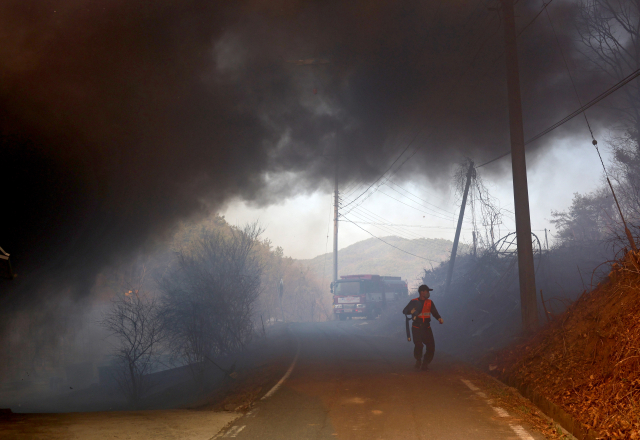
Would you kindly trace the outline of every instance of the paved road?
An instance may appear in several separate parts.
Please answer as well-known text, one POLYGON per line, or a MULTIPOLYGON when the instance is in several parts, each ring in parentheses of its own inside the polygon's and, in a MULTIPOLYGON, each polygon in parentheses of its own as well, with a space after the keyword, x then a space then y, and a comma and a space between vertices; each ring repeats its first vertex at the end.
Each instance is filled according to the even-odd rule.
POLYGON ((375 326, 359 320, 304 324, 292 324, 290 329, 299 342, 297 362, 290 375, 278 390, 265 399, 258 402, 254 409, 217 436, 221 437, 254 440, 301 439, 390 440, 396 439, 443 440, 463 439, 484 440, 515 439, 544 439, 542 435, 532 431, 513 418, 501 408, 496 408, 483 392, 447 357, 438 352, 429 372, 413 370, 412 344, 395 337, 371 334, 375 326))

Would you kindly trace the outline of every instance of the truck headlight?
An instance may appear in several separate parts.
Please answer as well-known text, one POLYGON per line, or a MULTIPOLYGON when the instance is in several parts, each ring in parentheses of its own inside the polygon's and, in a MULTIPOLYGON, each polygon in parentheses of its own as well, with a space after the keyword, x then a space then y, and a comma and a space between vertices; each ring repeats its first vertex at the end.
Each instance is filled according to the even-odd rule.
POLYGON ((355 307, 359 308, 357 309, 364 308, 367 306, 364 304, 357 304, 357 306, 355 307))
POLYGON ((343 308, 343 305, 341 304, 338 304, 334 305, 334 307, 335 309, 339 309, 343 308))

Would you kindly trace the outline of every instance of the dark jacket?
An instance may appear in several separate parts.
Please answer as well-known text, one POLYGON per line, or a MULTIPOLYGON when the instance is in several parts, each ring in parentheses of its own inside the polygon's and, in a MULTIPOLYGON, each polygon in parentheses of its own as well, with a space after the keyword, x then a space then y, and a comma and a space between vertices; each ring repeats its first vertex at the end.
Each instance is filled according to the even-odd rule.
MULTIPOLYGON (((412 315, 414 320, 413 326, 423 326, 430 327, 430 317, 423 321, 422 319, 416 319, 416 316, 421 313, 422 309, 424 305, 424 301, 420 300, 419 297, 411 300, 408 304, 403 310, 403 314, 408 315, 412 315)), ((431 315, 437 319, 440 319, 441 317, 437 310, 433 301, 431 301, 431 307, 430 311, 431 315)))

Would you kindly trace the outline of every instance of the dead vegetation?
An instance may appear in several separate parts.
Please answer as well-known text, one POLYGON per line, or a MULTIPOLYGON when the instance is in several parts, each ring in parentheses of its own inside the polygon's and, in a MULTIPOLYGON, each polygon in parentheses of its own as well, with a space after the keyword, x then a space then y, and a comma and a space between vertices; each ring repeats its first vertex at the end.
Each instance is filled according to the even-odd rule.
POLYGON ((501 351, 496 358, 497 370, 503 375, 516 378, 533 386, 537 392, 561 407, 587 427, 594 430, 598 438, 615 439, 640 439, 640 323, 638 319, 640 312, 640 253, 628 252, 625 257, 612 265, 608 282, 603 282, 590 292, 586 292, 562 314, 556 317, 540 332, 524 342, 501 351))
POLYGON ((552 440, 567 440, 570 438, 560 426, 547 416, 530 401, 522 396, 515 388, 507 386, 495 379, 480 372, 476 369, 462 365, 459 367, 463 372, 465 377, 469 377, 476 384, 489 396, 496 406, 503 408, 513 417, 513 421, 527 424, 534 428, 535 430, 544 434, 545 438, 552 440))

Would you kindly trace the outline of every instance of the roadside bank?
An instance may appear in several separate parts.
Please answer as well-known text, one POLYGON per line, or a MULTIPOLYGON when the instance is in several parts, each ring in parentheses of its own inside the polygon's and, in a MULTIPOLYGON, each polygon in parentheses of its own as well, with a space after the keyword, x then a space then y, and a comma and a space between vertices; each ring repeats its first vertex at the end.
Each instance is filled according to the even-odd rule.
POLYGON ((578 438, 595 439, 640 439, 640 412, 637 405, 640 400, 640 275, 640 253, 629 252, 625 257, 612 265, 608 279, 590 292, 586 292, 562 314, 557 316, 536 334, 496 353, 489 368, 504 382, 516 387, 541 407, 565 422, 563 426, 578 438))

